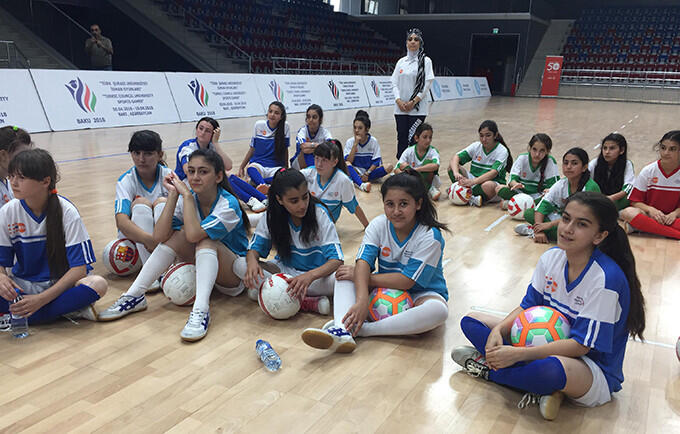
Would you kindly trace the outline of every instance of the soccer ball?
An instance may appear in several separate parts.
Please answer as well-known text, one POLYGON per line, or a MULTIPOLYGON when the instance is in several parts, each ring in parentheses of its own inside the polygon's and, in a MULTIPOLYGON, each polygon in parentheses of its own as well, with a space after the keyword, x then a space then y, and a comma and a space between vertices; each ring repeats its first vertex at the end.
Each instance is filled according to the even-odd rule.
POLYGON ((567 339, 570 334, 570 326, 566 317, 555 309, 547 306, 533 306, 520 313, 514 321, 511 330, 510 337, 513 346, 522 346, 531 347, 538 346, 561 339, 567 339))
POLYGON ((519 193, 511 198, 508 202, 508 207, 507 211, 512 219, 519 220, 524 220, 524 214, 525 210, 529 209, 534 208, 534 202, 533 198, 529 195, 524 193, 519 193))
POLYGON ((111 273, 121 276, 126 276, 135 273, 141 269, 142 263, 137 249, 135 243, 127 238, 113 240, 107 244, 102 253, 102 261, 106 269, 111 273))
POLYGON ((165 274, 161 282, 161 288, 168 299, 174 304, 181 306, 185 306, 193 304, 196 293, 196 269, 193 264, 185 262, 181 262, 171 266, 165 274))
POLYGON ((678 358, 679 361, 680 359, 680 337, 679 337, 676 343, 676 355, 678 358))
POLYGON ((369 313, 373 321, 378 321, 404 311, 414 306, 412 298, 408 292, 394 289, 380 288, 374 288, 369 297, 369 313))
POLYGON ((277 319, 287 319, 295 315, 300 309, 300 303, 299 299, 291 297, 287 292, 288 286, 287 280, 293 277, 282 273, 278 273, 268 278, 262 284, 258 296, 258 303, 263 312, 272 318, 277 319))
POLYGON ((450 187, 448 195, 453 204, 458 205, 467 205, 472 195, 470 188, 461 186, 456 182, 450 187))

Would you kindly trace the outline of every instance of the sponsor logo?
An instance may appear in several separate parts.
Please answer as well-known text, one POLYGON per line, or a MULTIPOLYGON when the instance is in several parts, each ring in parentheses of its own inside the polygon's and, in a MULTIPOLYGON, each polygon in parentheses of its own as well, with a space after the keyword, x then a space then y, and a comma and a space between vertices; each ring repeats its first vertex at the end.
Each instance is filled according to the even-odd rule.
POLYGON ((279 102, 283 101, 284 95, 284 93, 280 85, 274 80, 271 80, 269 84, 270 89, 274 96, 279 102))
POLYGON ((21 223, 12 223, 7 225, 9 234, 11 237, 20 233, 24 233, 26 230, 25 224, 21 223))
POLYGON ((432 84, 432 89, 434 93, 437 98, 441 98, 442 94, 441 87, 437 80, 435 79, 432 84))
POLYGON ((480 85, 477 80, 474 80, 474 84, 475 90, 478 95, 481 94, 481 90, 480 85))
POLYGON ((332 79, 328 82, 328 86, 334 99, 337 100, 339 99, 340 95, 339 89, 338 88, 332 79))
POLYGON ((95 93, 91 90, 87 84, 82 82, 80 78, 76 76, 76 79, 70 81, 65 85, 71 94, 74 100, 85 113, 94 113, 97 100, 95 93))
POLYGON ((558 285, 554 278, 550 276, 547 275, 545 276, 546 282, 545 290, 554 293, 557 289, 558 285))
POLYGON ((658 177, 653 177, 651 180, 651 182, 655 184, 658 183, 658 177))
POLYGON ((463 96, 463 87, 459 80, 457 78, 456 80, 456 88, 459 95, 459 96, 463 96))
POLYGON ((391 249, 388 247, 383 247, 381 250, 381 255, 384 257, 388 257, 391 253, 391 249))
POLYGON ((399 72, 400 74, 403 73, 403 69, 400 69, 399 72))
POLYGON ((584 306, 584 300, 581 296, 577 296, 575 299, 575 304, 580 306, 584 306))
POLYGON ((371 84, 371 87, 376 97, 380 97, 380 91, 379 87, 375 81, 373 79, 370 84, 371 84))
POLYGON ((209 98, 209 94, 203 85, 196 79, 189 81, 188 86, 197 102, 201 107, 207 107, 209 98))

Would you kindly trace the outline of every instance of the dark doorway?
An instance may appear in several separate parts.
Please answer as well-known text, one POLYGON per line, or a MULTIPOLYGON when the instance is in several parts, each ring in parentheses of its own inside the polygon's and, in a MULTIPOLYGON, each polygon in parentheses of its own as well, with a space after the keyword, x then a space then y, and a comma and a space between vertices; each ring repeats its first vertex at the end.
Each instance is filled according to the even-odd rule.
POLYGON ((473 76, 486 76, 492 94, 501 95, 509 95, 512 90, 513 78, 516 73, 516 65, 519 43, 519 34, 471 34, 469 73, 473 76))

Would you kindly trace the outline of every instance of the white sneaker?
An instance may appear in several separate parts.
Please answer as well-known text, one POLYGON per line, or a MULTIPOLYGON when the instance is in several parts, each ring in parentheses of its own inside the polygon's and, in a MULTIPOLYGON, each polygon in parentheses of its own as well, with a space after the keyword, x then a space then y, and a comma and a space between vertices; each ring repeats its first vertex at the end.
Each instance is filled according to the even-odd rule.
POLYGON ((362 191, 369 193, 371 189, 371 183, 367 182, 363 182, 359 187, 362 191))
POLYGON ((500 208, 507 211, 508 210, 508 206, 509 200, 502 200, 500 203, 500 208))
POLYGON ((533 237, 534 233, 533 226, 527 223, 522 223, 515 226, 514 231, 518 234, 524 236, 528 236, 533 237))
POLYGON ((266 198, 262 201, 260 202, 266 207, 268 207, 268 198, 266 198))
POLYGON ((482 200, 481 196, 471 196, 470 200, 469 201, 469 205, 472 206, 481 207, 482 205, 482 200))
POLYGON ((99 321, 111 321, 116 320, 131 313, 146 310, 147 308, 147 303, 144 295, 137 297, 126 295, 122 295, 115 303, 105 310, 99 313, 97 317, 99 321))
POLYGON ((0 332, 10 331, 11 329, 11 316, 8 312, 4 314, 0 315, 0 332))
POLYGON ((97 321, 97 313, 95 309, 93 303, 78 310, 66 314, 63 316, 72 321, 79 319, 82 319, 90 321, 97 321))
POLYGON ((181 338, 186 341, 193 342, 202 339, 207 333, 210 320, 209 312, 195 311, 192 310, 186 324, 180 334, 181 338))
POLYGON ((252 211, 256 213, 260 213, 266 210, 267 208, 263 203, 256 198, 252 197, 248 200, 247 204, 252 211))
POLYGON ((438 189, 433 186, 431 186, 429 190, 429 194, 432 200, 434 201, 438 201, 440 197, 441 193, 439 189, 438 189))
POLYGON ((302 334, 302 340, 308 345, 314 348, 321 349, 330 349, 339 353, 351 353, 356 347, 356 343, 350 333, 344 328, 335 326, 334 319, 324 325, 322 329, 312 328, 305 329, 302 334))

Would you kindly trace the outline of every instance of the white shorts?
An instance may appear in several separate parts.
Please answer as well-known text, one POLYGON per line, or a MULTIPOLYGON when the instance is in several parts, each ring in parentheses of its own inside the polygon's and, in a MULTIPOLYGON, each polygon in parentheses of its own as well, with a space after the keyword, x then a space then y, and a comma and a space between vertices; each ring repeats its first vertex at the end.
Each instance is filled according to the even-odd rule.
POLYGON ((18 285, 24 294, 34 295, 39 294, 43 292, 47 289, 52 286, 53 283, 50 281, 40 282, 36 282, 25 280, 21 278, 14 276, 10 276, 13 281, 18 285))
POLYGON ((420 299, 424 297, 435 297, 439 299, 448 307, 448 304, 446 300, 438 293, 434 291, 421 291, 423 292, 418 292, 414 295, 412 297, 414 304, 420 299))
POLYGON ((234 297, 239 295, 244 291, 245 287, 243 282, 241 281, 237 287, 231 288, 226 287, 219 285, 216 282, 214 285, 214 289, 215 289, 222 294, 234 297))
POLYGON ((592 374, 593 382, 587 393, 578 398, 570 398, 572 402, 585 407, 594 407, 602 405, 610 401, 611 399, 611 393, 605 377, 600 367, 591 359, 586 356, 582 356, 581 358, 589 368, 592 374))
POLYGON ((275 174, 278 171, 283 167, 266 167, 262 165, 259 163, 252 162, 247 166, 255 168, 255 169, 260 173, 263 178, 272 178, 275 174))

